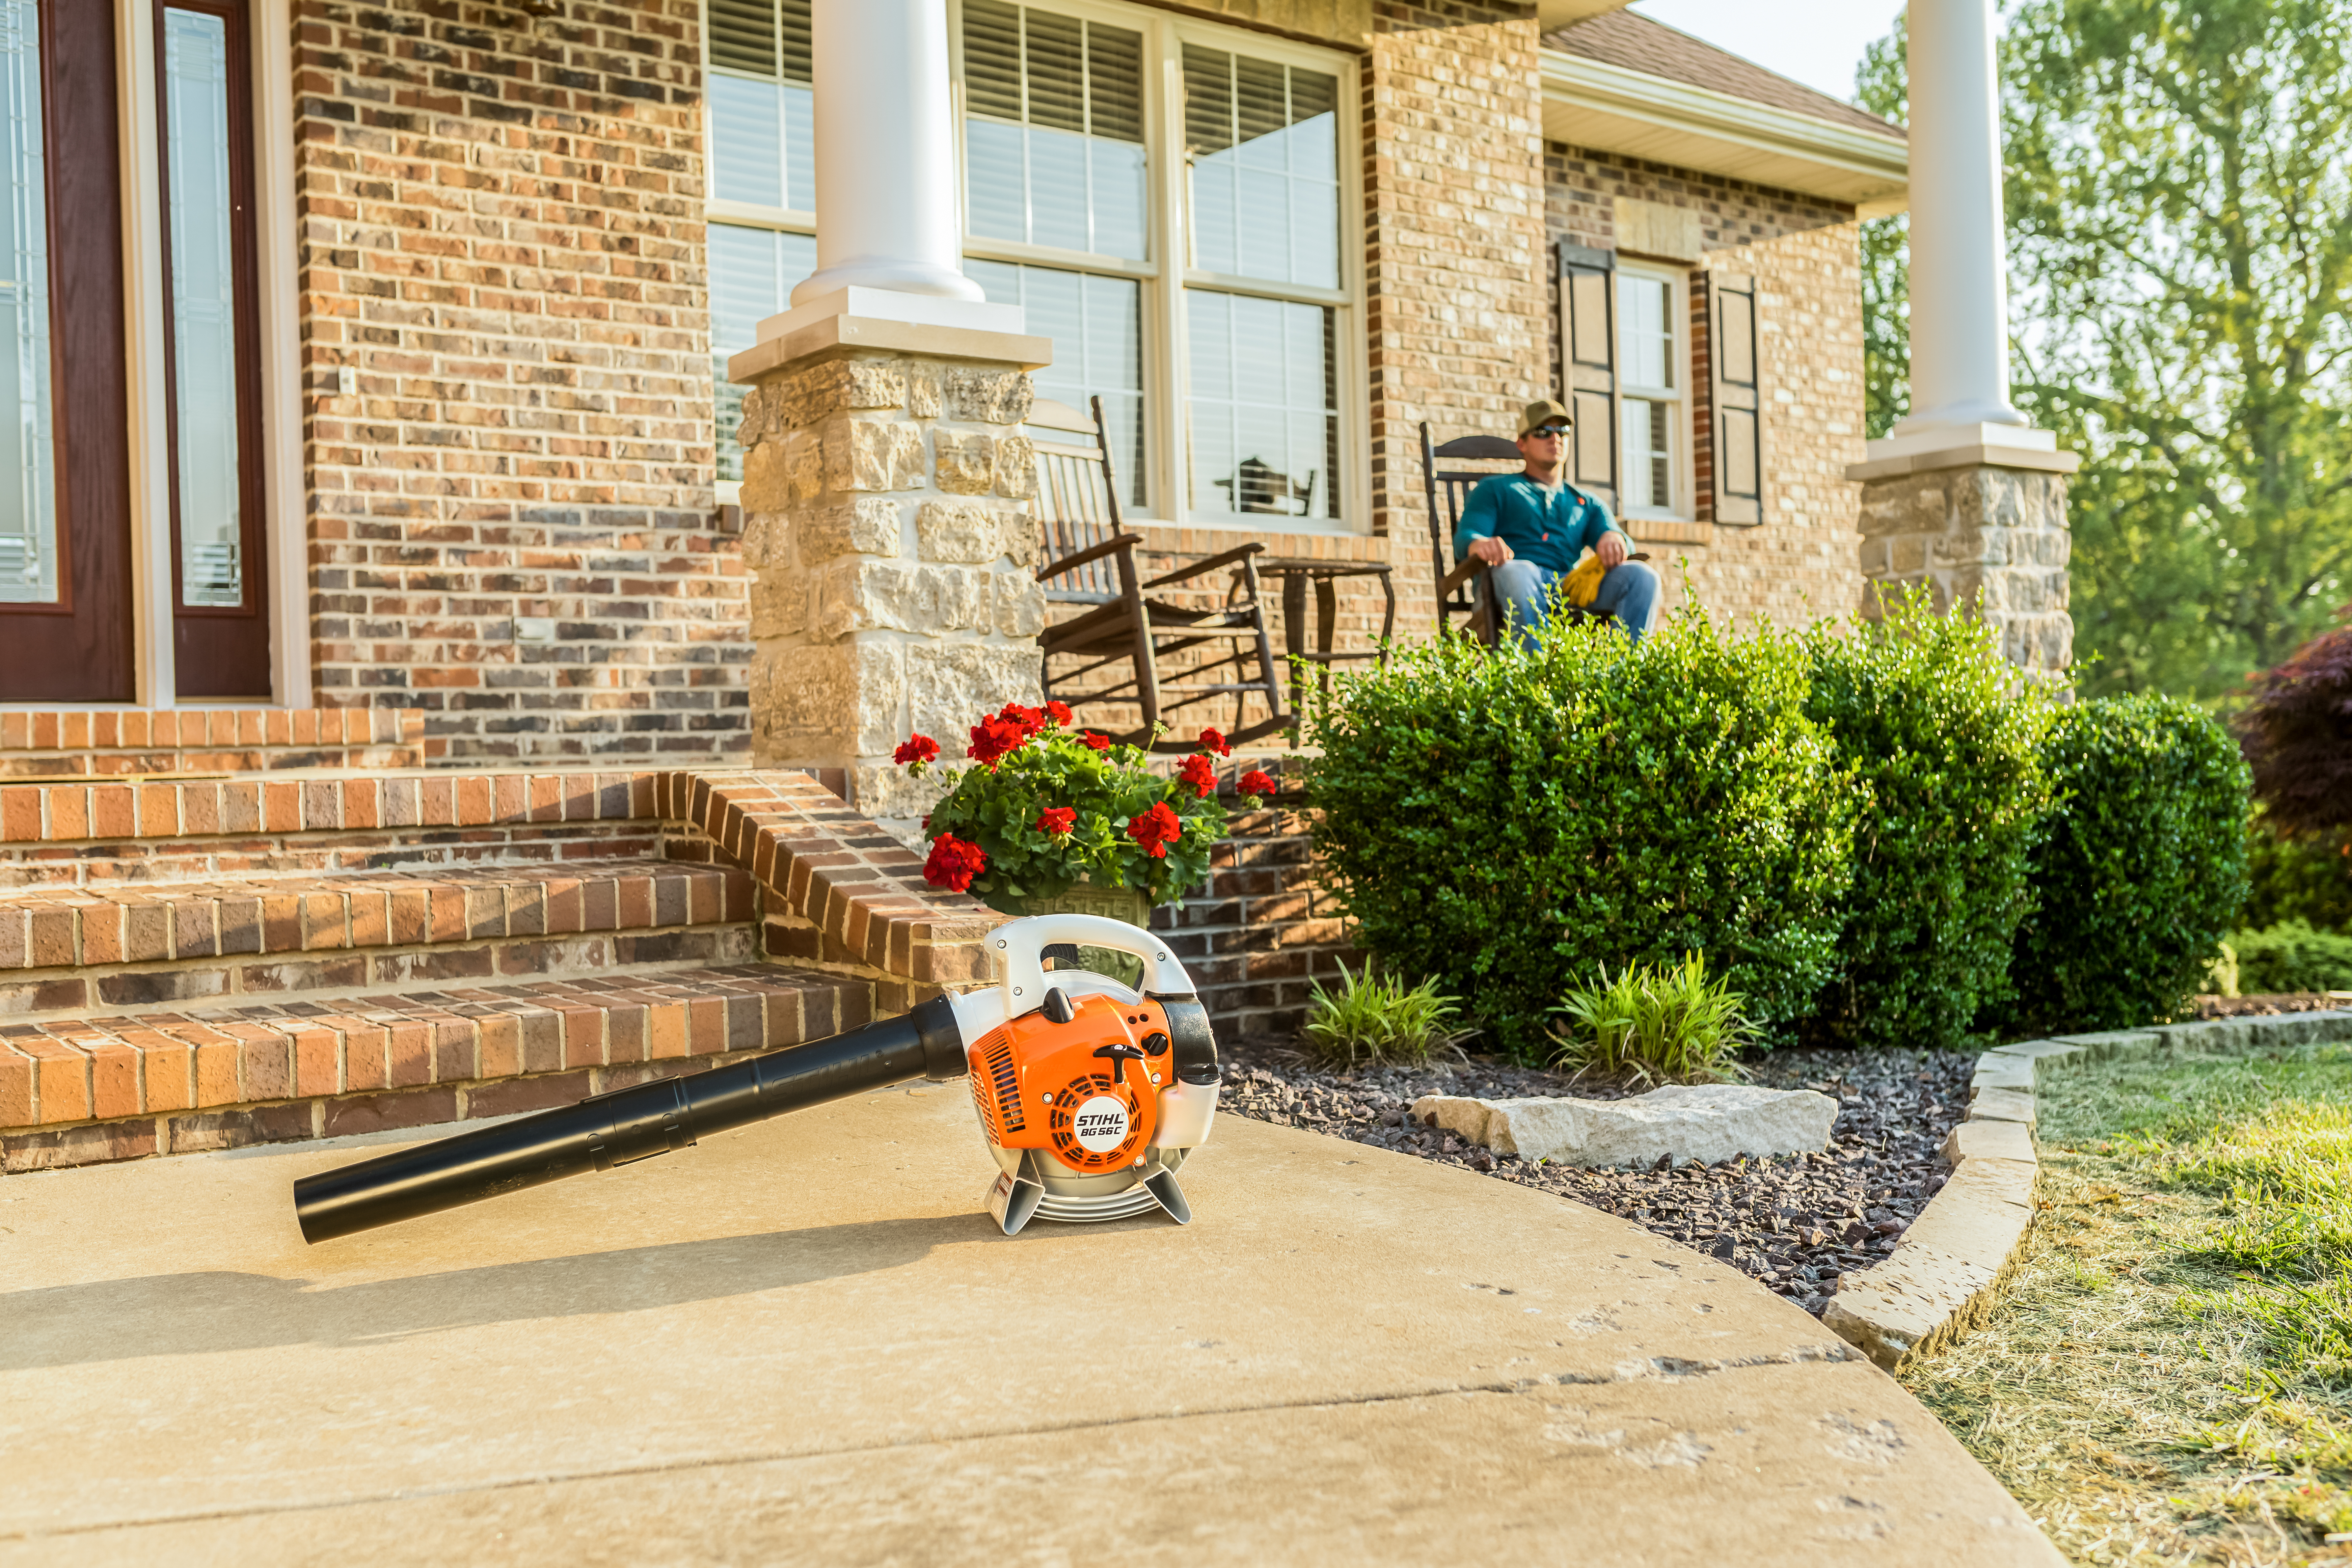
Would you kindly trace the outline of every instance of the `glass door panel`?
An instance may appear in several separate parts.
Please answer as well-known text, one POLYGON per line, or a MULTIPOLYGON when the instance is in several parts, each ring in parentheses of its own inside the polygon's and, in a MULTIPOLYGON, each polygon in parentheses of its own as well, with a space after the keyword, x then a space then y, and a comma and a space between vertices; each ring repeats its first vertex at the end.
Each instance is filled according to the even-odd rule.
POLYGON ((128 388, 125 342, 115 8, 112 5, 0 0, 0 702, 122 702, 135 698, 131 627, 128 388))
POLYGON ((253 213, 253 151, 247 87, 247 35, 245 0, 179 0, 158 8, 159 116, 164 214, 167 380, 175 590, 175 661, 179 696, 194 698, 265 698, 271 692, 260 438, 257 261, 253 213))
POLYGON ((34 0, 0 0, 0 177, 5 180, 5 200, 0 206, 0 602, 57 605, 62 596, 56 510, 50 372, 50 324, 38 16, 34 0))

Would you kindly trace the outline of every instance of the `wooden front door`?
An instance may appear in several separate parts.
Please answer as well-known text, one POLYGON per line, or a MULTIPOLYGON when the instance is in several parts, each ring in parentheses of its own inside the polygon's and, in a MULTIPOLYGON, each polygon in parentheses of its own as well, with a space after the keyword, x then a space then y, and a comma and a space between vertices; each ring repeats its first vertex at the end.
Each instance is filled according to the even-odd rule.
POLYGON ((0 0, 0 701, 124 702, 136 700, 132 497, 140 485, 169 527, 170 629, 179 698, 268 698, 271 690, 265 554, 255 172, 247 0, 162 0, 154 6, 156 165, 163 313, 152 340, 133 344, 127 334, 116 7, 89 0, 0 0), (128 365, 154 366, 165 418, 163 473, 134 473, 128 365))

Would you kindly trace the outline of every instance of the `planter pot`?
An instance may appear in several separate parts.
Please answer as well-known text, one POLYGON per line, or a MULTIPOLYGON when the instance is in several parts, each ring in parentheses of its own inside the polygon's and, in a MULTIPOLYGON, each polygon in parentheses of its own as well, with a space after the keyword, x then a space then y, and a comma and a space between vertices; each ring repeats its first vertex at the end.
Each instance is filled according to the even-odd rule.
MULTIPOLYGON (((1072 913, 1113 919, 1148 931, 1150 907, 1144 894, 1138 889, 1101 887, 1083 880, 1053 898, 1019 898, 1000 894, 988 899, 989 907, 1020 918, 1058 913, 1072 913)), ((1143 971, 1142 959, 1114 950, 1082 945, 1076 949, 1076 962, 1059 957, 1051 960, 1055 968, 1079 968, 1106 975, 1131 987, 1139 987, 1143 971)))

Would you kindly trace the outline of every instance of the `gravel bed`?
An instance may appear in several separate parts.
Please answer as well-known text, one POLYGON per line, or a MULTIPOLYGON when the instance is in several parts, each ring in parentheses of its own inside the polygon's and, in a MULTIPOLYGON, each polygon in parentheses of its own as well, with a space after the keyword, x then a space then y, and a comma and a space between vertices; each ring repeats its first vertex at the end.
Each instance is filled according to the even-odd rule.
POLYGON ((1317 1069, 1283 1041, 1239 1040, 1223 1052, 1228 1068, 1219 1110, 1314 1131, 1466 1168, 1553 1193, 1632 1221, 1659 1235, 1730 1263, 1819 1316, 1842 1274, 1864 1270, 1883 1258, 1948 1175, 1937 1154, 1945 1137, 1965 1114, 1974 1055, 1901 1051, 1783 1051, 1750 1064, 1750 1081, 1768 1088, 1816 1089, 1841 1100, 1828 1151, 1818 1154, 1741 1159, 1713 1167, 1692 1165, 1668 1170, 1580 1169, 1498 1154, 1411 1120, 1407 1109, 1418 1096, 1625 1098, 1639 1086, 1570 1081, 1562 1075, 1479 1058, 1450 1065, 1335 1074, 1317 1069))

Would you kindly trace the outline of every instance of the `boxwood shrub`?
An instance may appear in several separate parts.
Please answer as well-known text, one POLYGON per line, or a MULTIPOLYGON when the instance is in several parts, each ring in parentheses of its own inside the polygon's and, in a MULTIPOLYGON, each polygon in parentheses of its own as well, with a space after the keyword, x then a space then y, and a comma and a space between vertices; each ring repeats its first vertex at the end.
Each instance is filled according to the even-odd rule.
POLYGON ((1835 972, 1804 1032, 1814 1043, 1953 1049, 1964 1045, 1980 1010, 2004 1000, 2013 933, 2031 903, 2026 855, 2051 796, 2039 752, 2053 705, 2001 658, 1997 631, 1970 617, 1936 616, 1923 595, 1914 593, 1874 623, 1819 623, 1805 636, 1812 670, 1807 712, 1832 736, 1841 766, 1866 791, 1855 830, 1852 889, 1839 908, 1844 928, 1835 972))
POLYGON ((2352 988, 2352 938, 2338 931, 2313 928, 2305 920, 2284 920, 2265 929, 2241 931, 2232 941, 2237 958, 2239 991, 2245 994, 2327 991, 2352 988))
POLYGON ((2060 711, 2042 751, 2057 795, 2032 856, 2030 870, 2040 901, 2018 928, 2010 973, 2016 1000, 1998 1014, 2011 1028, 2040 1031, 2126 1027, 2172 1016, 2196 989, 2245 904, 2249 771, 2235 742, 2214 718, 2186 700, 2144 694, 2084 701, 2060 711))
POLYGON ((1545 1016, 1568 984, 1633 962, 1671 965, 1695 951, 1744 998, 1748 1015, 1768 1038, 1789 1039, 1836 969, 1858 795, 1821 724, 1808 714, 1808 654, 1801 637, 1769 630, 1728 639, 1695 614, 1662 625, 1637 651, 1613 631, 1557 626, 1534 649, 1486 650, 1455 639, 1401 650, 1386 668, 1343 678, 1317 715, 1311 787, 1323 815, 1314 832, 1365 944, 1402 973, 1434 977, 1510 1052, 1530 1061, 1546 1055, 1545 1016))

